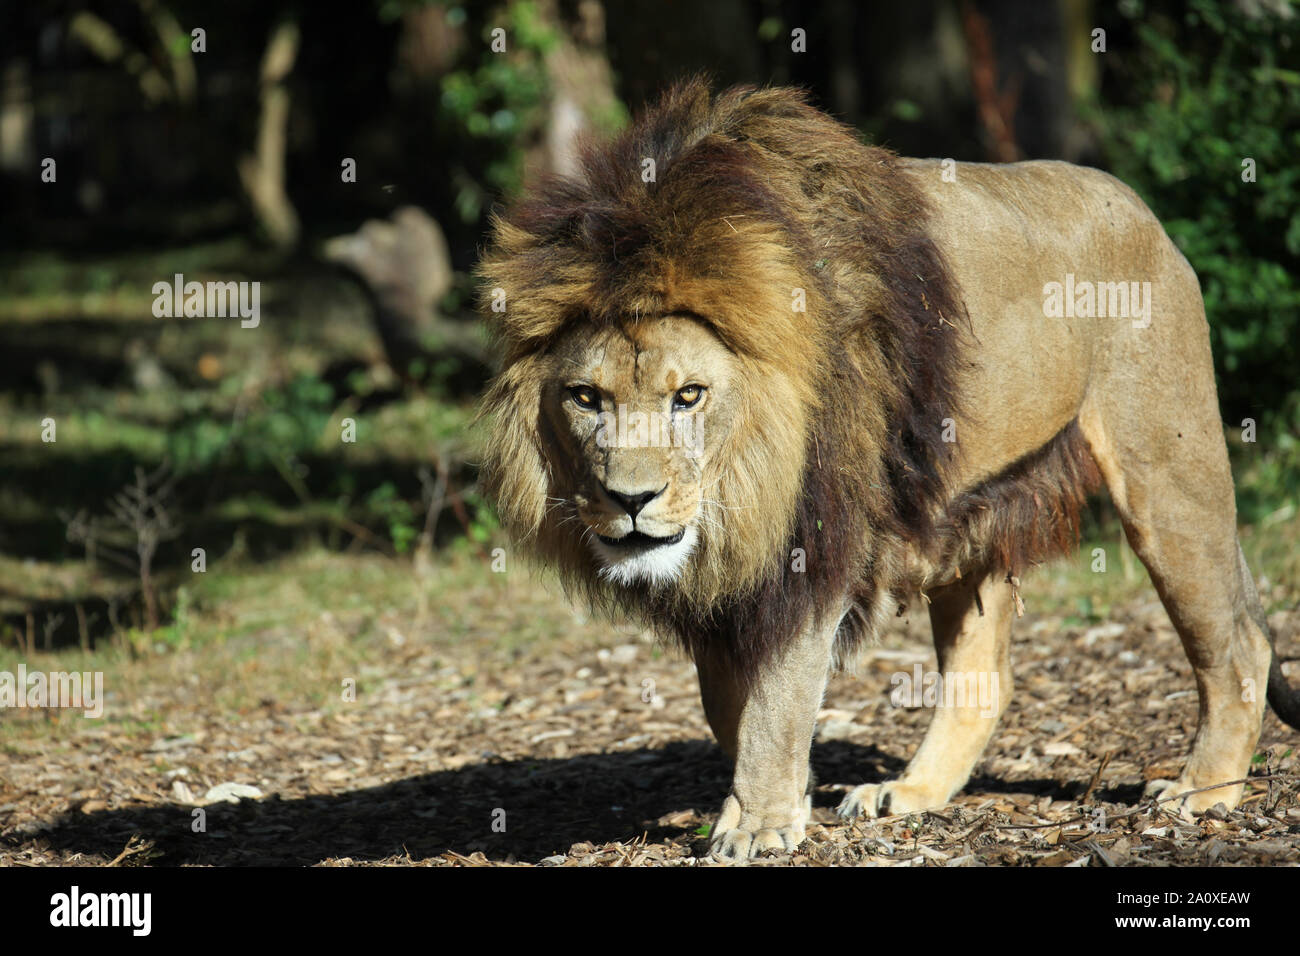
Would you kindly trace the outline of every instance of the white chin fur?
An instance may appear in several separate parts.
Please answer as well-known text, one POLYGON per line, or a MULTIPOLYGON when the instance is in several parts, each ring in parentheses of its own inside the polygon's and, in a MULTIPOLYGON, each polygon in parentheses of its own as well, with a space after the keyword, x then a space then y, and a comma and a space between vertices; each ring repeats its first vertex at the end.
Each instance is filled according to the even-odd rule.
POLYGON ((619 585, 630 585, 641 582, 657 585, 667 584, 677 579, 683 566, 697 544, 697 530, 692 524, 685 528, 681 541, 671 545, 662 545, 643 552, 631 552, 607 545, 594 535, 590 540, 591 547, 600 564, 599 574, 602 579, 619 585))

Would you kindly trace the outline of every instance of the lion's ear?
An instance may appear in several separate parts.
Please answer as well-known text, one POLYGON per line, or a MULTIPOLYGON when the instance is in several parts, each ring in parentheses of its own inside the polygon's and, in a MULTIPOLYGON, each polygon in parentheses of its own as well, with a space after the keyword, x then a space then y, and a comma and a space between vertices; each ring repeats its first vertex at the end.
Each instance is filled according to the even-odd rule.
POLYGON ((490 437, 480 477, 480 485, 486 495, 495 502, 503 525, 521 540, 531 540, 538 534, 546 513, 546 498, 552 477, 538 442, 542 441, 541 398, 544 376, 539 356, 522 357, 500 373, 485 396, 482 413, 491 418, 490 437))

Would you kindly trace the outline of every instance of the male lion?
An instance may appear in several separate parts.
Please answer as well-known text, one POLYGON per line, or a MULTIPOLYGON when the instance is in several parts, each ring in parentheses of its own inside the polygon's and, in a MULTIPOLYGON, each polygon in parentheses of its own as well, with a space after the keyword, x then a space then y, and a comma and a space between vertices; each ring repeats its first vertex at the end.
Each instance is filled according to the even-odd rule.
MULTIPOLYGON (((917 594, 927 599, 941 672, 995 674, 1010 689, 1009 639, 1021 574, 1072 543, 1083 498, 1104 482, 1185 646, 1200 694, 1199 725, 1185 771, 1160 792, 1183 797, 1184 813, 1239 801, 1264 712, 1260 686, 1284 721, 1300 727, 1300 696, 1284 681, 1236 532, 1233 488, 1219 414, 1203 304, 1194 272, 1135 193, 1105 173, 1056 161, 984 166, 905 159, 866 144, 788 89, 734 89, 715 97, 697 80, 679 86, 611 144, 586 150, 578 177, 551 181, 498 220, 481 267, 484 306, 505 354, 484 406, 495 422, 481 476, 509 531, 598 607, 625 610, 679 639, 696 659, 706 717, 734 766, 734 780, 710 839, 716 856, 738 859, 800 844, 808 817, 810 739, 830 668, 917 594)), ((857 787, 839 807, 845 818, 941 807, 964 785, 997 723, 972 702, 938 709, 922 745, 899 780, 857 787)))

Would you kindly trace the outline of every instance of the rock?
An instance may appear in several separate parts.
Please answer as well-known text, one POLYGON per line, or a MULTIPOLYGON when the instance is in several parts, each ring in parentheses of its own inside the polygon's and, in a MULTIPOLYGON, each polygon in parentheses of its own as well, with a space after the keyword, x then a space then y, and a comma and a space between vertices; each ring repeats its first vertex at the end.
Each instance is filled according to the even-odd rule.
POLYGON ((1065 741, 1048 742, 1042 746, 1042 751, 1044 755, 1051 756, 1062 756, 1077 755, 1083 753, 1081 749, 1065 741))
POLYGON ((851 721, 835 720, 824 722, 817 730, 817 740, 822 741, 845 739, 853 735, 855 731, 855 726, 851 721))
POLYGON ((210 788, 204 796, 204 802, 209 803, 221 802, 238 803, 242 798, 257 799, 264 797, 263 791, 254 786, 230 782, 226 782, 210 788))
POLYGON ((197 802, 193 792, 184 781, 178 779, 173 781, 171 791, 173 800, 178 803, 191 805, 197 802))
POLYGON ((1096 641, 1114 638, 1123 634, 1127 626, 1118 622, 1109 622, 1089 628, 1082 636, 1082 641, 1085 646, 1092 646, 1096 641))

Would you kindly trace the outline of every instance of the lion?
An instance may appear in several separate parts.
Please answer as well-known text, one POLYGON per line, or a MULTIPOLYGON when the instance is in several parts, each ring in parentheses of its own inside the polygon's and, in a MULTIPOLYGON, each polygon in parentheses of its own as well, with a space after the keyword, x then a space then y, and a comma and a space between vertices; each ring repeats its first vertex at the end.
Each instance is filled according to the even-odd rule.
POLYGON ((576 177, 551 179, 495 219, 480 267, 482 305, 503 357, 481 409, 493 421, 480 475, 508 533, 598 610, 627 614, 679 642, 695 660, 706 718, 735 772, 709 840, 713 856, 732 861, 799 845, 810 815, 812 732, 829 674, 914 598, 927 603, 941 673, 997 675, 997 706, 939 707, 921 745, 899 779, 857 786, 838 807, 846 820, 941 808, 965 785, 1010 698, 1010 634, 1026 572, 1076 544, 1081 504, 1104 485, 1175 626, 1193 668, 1200 702, 1197 731, 1182 775, 1157 787, 1188 815, 1240 799, 1265 710, 1261 686, 1279 717, 1300 728, 1300 696, 1284 679, 1237 535, 1233 483, 1219 414, 1205 312, 1194 272, 1137 194, 1106 173, 1050 160, 997 165, 903 158, 862 141, 792 89, 743 87, 714 95, 701 79, 678 84, 611 143, 587 145, 576 177))

